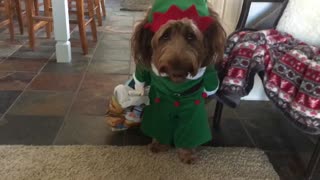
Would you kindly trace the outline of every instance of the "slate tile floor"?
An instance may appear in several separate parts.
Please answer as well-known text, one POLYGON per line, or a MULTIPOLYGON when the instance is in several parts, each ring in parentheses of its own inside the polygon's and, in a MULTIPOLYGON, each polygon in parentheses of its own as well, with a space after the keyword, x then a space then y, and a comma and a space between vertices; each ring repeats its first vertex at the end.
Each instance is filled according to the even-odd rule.
MULTIPOLYGON (((84 57, 81 53, 77 29, 76 27, 71 37, 73 59, 71 63, 65 64, 55 64, 54 41, 43 38, 36 39, 38 45, 36 52, 32 52, 27 45, 26 35, 17 35, 16 42, 8 42, 8 33, 0 30, 0 140, 0 144, 11 144, 42 145, 91 144, 102 145, 106 144, 117 145, 144 145, 150 142, 149 138, 145 137, 137 128, 123 132, 111 132, 105 121, 106 105, 115 85, 125 82, 130 77, 135 67, 130 58, 129 40, 134 22, 143 16, 143 12, 131 12, 119 11, 120 7, 118 1, 107 0, 108 17, 104 20, 104 26, 99 28, 99 41, 95 43, 90 41, 90 53, 84 57)), ((260 148, 264 150, 282 179, 294 180, 302 178, 302 174, 314 145, 306 136, 291 126, 269 102, 244 102, 236 109, 224 108, 221 127, 221 131, 213 131, 214 140, 212 146, 239 146, 260 148)), ((215 102, 210 102, 208 106, 208 113, 212 118, 215 102)))

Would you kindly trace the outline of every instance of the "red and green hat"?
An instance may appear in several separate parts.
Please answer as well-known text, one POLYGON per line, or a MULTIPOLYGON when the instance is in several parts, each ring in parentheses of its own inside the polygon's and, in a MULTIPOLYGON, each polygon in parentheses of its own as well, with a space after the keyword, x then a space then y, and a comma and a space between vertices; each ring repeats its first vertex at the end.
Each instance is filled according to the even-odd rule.
POLYGON ((161 26, 165 24, 170 20, 178 20, 186 18, 193 20, 194 22, 201 31, 205 31, 215 20, 209 16, 209 10, 207 4, 207 0, 155 0, 154 4, 153 4, 151 12, 148 18, 149 23, 145 25, 145 28, 149 28, 152 32, 157 32, 161 26))

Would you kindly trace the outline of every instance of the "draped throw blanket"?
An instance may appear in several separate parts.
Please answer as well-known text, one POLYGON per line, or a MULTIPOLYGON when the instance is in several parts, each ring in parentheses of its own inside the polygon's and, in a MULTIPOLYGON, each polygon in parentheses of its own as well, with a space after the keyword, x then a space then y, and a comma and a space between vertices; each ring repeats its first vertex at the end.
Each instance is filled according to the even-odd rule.
POLYGON ((260 75, 262 81, 267 95, 274 104, 297 126, 302 130, 311 134, 320 134, 320 48, 308 45, 296 39, 289 34, 270 29, 261 31, 243 31, 234 33, 229 37, 222 66, 221 77, 222 81, 220 89, 218 93, 218 98, 231 106, 236 106, 240 103, 240 98, 247 95, 253 86, 254 78, 256 74, 260 75))

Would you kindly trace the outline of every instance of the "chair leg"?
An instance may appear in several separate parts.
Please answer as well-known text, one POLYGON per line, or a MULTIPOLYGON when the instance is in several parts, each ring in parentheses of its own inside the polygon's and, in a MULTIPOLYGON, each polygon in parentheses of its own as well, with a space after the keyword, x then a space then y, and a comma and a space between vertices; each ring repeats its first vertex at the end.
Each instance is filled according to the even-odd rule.
POLYGON ((99 1, 100 0, 94 0, 94 6, 96 10, 96 15, 98 19, 98 25, 101 26, 102 26, 102 18, 101 9, 101 5, 99 1))
POLYGON ((10 39, 12 42, 14 39, 14 28, 13 19, 12 6, 12 2, 9 0, 10 1, 5 0, 4 3, 6 15, 9 21, 8 25, 9 29, 10 39))
POLYGON ((15 0, 15 3, 16 7, 15 7, 18 20, 20 32, 21 36, 24 32, 24 29, 23 18, 21 6, 21 4, 20 0, 15 0))
POLYGON ((33 14, 34 10, 33 12, 33 3, 32 1, 34 0, 26 0, 26 11, 28 26, 29 42, 29 44, 30 48, 34 50, 35 48, 35 34, 34 29, 33 14))
MULTIPOLYGON (((43 1, 44 5, 44 13, 46 17, 50 17, 51 16, 50 9, 50 0, 45 0, 43 1)), ((46 26, 46 30, 47 38, 49 39, 51 38, 52 26, 52 22, 49 21, 46 26)))
POLYGON ((83 54, 88 54, 88 47, 86 33, 86 25, 84 15, 84 4, 83 0, 79 0, 81 1, 76 1, 77 17, 77 18, 79 29, 81 44, 83 52, 83 54))
POLYGON ((320 136, 317 141, 316 145, 309 162, 306 170, 305 179, 307 180, 311 180, 313 177, 318 164, 319 164, 320 158, 320 136))
POLYGON ((89 18, 91 29, 92 34, 93 38, 93 41, 96 42, 97 40, 97 31, 96 24, 94 18, 94 6, 93 2, 95 1, 88 0, 88 6, 89 16, 90 20, 89 18))
POLYGON ((39 4, 38 0, 35 0, 33 1, 34 5, 34 10, 35 12, 34 11, 35 16, 39 16, 39 4))
POLYGON ((105 0, 100 0, 100 2, 103 14, 103 17, 106 17, 106 11, 105 0))
POLYGON ((213 124, 212 122, 213 127, 212 129, 218 130, 220 129, 220 125, 223 109, 223 104, 218 101, 217 101, 215 110, 213 120, 213 124))

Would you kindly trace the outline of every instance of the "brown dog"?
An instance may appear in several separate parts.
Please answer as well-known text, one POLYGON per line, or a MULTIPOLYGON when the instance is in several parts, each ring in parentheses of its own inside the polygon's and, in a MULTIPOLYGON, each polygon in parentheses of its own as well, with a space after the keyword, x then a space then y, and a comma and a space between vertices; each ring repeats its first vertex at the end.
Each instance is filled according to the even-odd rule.
MULTIPOLYGON (((199 68, 214 64, 218 64, 223 58, 224 45, 226 37, 226 34, 219 20, 218 14, 208 5, 210 16, 214 19, 214 23, 212 24, 203 32, 198 28, 192 20, 186 18, 179 20, 173 20, 168 22, 164 25, 155 33, 144 27, 148 22, 148 17, 149 11, 144 19, 136 27, 131 42, 133 56, 136 64, 141 64, 152 69, 152 63, 160 73, 166 73, 171 80, 176 83, 180 83, 185 81, 188 74, 195 75, 198 73, 199 68)), ((195 162, 196 158, 194 153, 194 149, 179 149, 178 151, 180 159, 184 162, 189 164, 195 162)), ((156 139, 149 146, 152 152, 156 152, 168 150, 170 146, 159 144, 156 139)))

